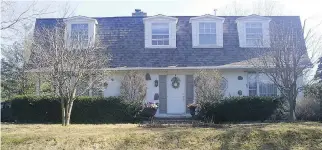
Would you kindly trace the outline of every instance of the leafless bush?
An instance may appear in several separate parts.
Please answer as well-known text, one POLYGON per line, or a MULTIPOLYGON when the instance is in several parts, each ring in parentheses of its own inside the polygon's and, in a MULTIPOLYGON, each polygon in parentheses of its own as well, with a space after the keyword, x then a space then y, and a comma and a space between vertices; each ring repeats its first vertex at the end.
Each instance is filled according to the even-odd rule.
POLYGON ((319 105, 319 101, 316 99, 310 96, 308 96, 304 98, 300 100, 299 100, 296 106, 296 115, 299 120, 309 120, 314 121, 318 120, 319 116, 320 109, 319 105))
POLYGON ((145 78, 144 74, 137 71, 130 71, 126 72, 124 77, 121 83, 121 89, 120 87, 121 96, 124 100, 131 101, 143 101, 146 95, 146 90, 147 90, 145 78))
POLYGON ((197 102, 200 103, 210 101, 216 101, 220 100, 223 96, 222 83, 222 77, 220 73, 216 70, 201 70, 196 74, 195 79, 195 89, 197 102))

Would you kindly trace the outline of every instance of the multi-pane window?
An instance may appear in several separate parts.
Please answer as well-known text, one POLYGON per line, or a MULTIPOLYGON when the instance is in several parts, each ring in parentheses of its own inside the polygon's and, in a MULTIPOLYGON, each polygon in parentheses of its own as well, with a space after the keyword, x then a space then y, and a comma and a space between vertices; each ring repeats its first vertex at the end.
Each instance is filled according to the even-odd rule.
POLYGON ((216 41, 216 23, 214 22, 203 22, 199 23, 199 44, 202 45, 207 45, 214 44, 218 43, 216 41))
POLYGON ((249 92, 249 96, 256 96, 257 94, 257 74, 255 73, 248 73, 248 84, 249 92))
POLYGON ((271 83, 260 83, 259 86, 259 95, 262 96, 277 96, 277 88, 275 84, 271 83))
POLYGON ((262 23, 258 22, 254 22, 250 23, 246 23, 246 45, 251 46, 261 46, 263 41, 263 34, 262 27, 262 23))
POLYGON ((248 80, 249 96, 258 96, 256 95, 263 96, 277 96, 277 92, 278 90, 276 85, 275 84, 268 81, 264 79, 263 78, 263 77, 256 73, 248 73, 248 80))
POLYGON ((169 23, 152 23, 152 45, 169 45, 169 23))
POLYGON ((82 42, 87 43, 88 41, 88 24, 71 24, 71 40, 74 42, 82 42))

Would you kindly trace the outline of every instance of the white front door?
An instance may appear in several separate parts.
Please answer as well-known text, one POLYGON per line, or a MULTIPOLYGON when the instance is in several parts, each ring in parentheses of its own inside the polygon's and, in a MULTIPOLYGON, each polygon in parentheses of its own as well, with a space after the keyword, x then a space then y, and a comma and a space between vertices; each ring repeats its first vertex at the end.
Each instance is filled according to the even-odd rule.
POLYGON ((185 96, 185 75, 168 75, 167 78, 167 113, 170 114, 185 114, 186 101, 185 96), (179 78, 180 80, 179 84, 180 83, 178 88, 174 88, 172 85, 172 81, 171 81, 175 76, 179 78))

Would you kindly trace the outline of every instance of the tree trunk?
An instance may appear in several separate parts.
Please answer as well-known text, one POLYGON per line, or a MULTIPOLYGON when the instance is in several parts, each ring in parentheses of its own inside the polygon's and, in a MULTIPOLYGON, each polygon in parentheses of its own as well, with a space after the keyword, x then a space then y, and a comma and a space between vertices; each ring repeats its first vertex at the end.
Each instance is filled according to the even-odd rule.
POLYGON ((67 110, 66 108, 66 115, 65 117, 66 121, 65 119, 66 126, 70 125, 70 120, 73 103, 73 100, 68 100, 72 102, 68 103, 67 104, 67 108, 66 106, 67 110))
POLYGON ((61 99, 61 104, 62 118, 62 126, 66 126, 65 117, 66 119, 65 109, 66 111, 64 99, 61 99))
POLYGON ((65 117, 65 120, 66 126, 70 125, 70 113, 67 113, 65 117))
POLYGON ((294 122, 296 120, 295 111, 296 100, 296 96, 295 96, 292 94, 291 93, 288 97, 289 105, 290 108, 289 109, 290 113, 289 111, 289 118, 288 118, 290 122, 294 122))
MULTIPOLYGON (((322 124, 322 96, 321 96, 319 97, 320 103, 320 116, 319 120, 322 124)), ((322 93, 320 93, 321 95, 322 95, 322 93)))

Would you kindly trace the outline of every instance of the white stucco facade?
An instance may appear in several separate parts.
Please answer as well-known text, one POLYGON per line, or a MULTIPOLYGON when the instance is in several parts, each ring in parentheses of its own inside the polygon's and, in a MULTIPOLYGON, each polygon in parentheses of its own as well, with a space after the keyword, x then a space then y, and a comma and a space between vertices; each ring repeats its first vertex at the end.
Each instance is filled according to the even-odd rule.
MULTIPOLYGON (((185 95, 185 75, 191 75, 195 74, 197 70, 144 70, 143 72, 150 74, 151 80, 147 80, 146 82, 147 87, 147 91, 145 101, 148 102, 152 102, 159 103, 159 100, 154 100, 155 94, 159 94, 159 85, 155 87, 155 80, 159 81, 159 75, 167 75, 167 98, 174 100, 167 103, 169 112, 168 114, 160 114, 157 112, 156 116, 171 116, 175 115, 175 112, 181 112, 182 108, 186 108, 185 95), (171 85, 171 78, 175 75, 180 78, 180 89, 174 89, 171 85), (176 108, 171 106, 181 105, 176 108)), ((219 70, 224 78, 227 80, 227 87, 225 91, 225 96, 249 96, 248 79, 248 71, 241 69, 228 69, 226 70, 219 70)), ((104 97, 113 96, 120 96, 120 87, 123 76, 122 70, 112 77, 104 91, 104 97)), ((258 82, 266 83, 270 81, 268 77, 262 74, 258 74, 258 82)), ((302 85, 301 77, 297 83, 302 85)), ((302 96, 301 92, 299 96, 302 96)))

